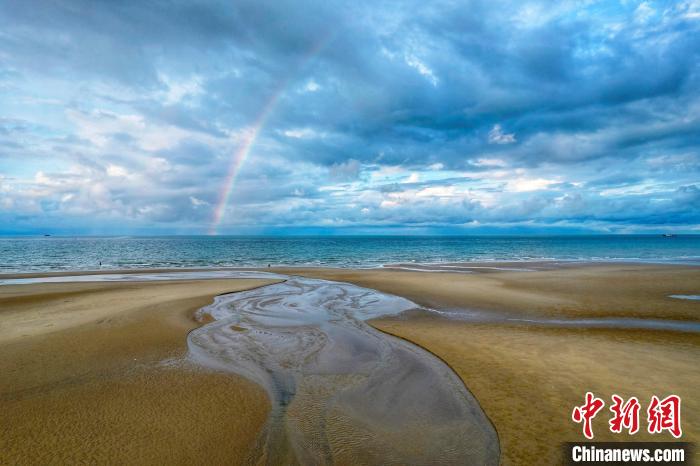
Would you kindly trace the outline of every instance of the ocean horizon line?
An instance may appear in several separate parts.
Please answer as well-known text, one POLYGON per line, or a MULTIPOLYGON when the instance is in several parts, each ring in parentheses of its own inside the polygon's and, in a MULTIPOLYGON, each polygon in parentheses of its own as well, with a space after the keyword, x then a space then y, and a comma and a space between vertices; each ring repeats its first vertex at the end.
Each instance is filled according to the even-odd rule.
POLYGON ((4 234, 0 233, 0 239, 39 238, 191 238, 276 238, 478 238, 482 237, 487 238, 538 238, 613 237, 700 237, 700 233, 665 233, 658 233, 479 233, 475 234, 463 233, 425 234, 421 233, 411 234, 404 233, 396 234, 343 233, 301 234, 217 234, 142 234, 64 234, 60 233, 4 234))

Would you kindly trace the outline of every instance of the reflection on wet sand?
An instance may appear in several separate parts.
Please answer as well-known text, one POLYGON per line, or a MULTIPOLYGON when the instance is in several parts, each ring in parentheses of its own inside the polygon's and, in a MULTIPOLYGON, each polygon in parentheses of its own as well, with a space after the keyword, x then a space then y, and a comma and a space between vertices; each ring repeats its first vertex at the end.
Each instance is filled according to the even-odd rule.
POLYGON ((376 331, 365 323, 365 319, 392 314, 419 307, 408 300, 347 284, 289 276, 285 282, 249 291, 221 296, 198 313, 201 320, 211 316, 214 321, 191 332, 188 339, 190 356, 202 364, 239 373, 259 383, 267 389, 273 402, 273 411, 250 459, 252 463, 285 464, 363 463, 440 464, 497 464, 499 459, 498 439, 493 427, 460 379, 440 360, 414 345, 376 331))
POLYGON ((424 309, 422 310, 450 319, 480 324, 503 324, 545 327, 604 329, 617 329, 656 330, 693 333, 700 333, 700 322, 665 319, 634 318, 620 317, 584 318, 551 318, 531 316, 525 317, 510 313, 490 311, 486 312, 462 309, 450 310, 424 309))

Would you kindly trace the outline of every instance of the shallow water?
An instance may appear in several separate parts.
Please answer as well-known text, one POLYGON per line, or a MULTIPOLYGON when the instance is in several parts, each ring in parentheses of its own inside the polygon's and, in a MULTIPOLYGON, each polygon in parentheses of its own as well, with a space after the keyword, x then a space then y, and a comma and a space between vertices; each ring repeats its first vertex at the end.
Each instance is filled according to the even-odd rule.
POLYGON ((16 278, 0 279, 0 285, 11 285, 45 283, 93 282, 120 282, 127 281, 132 282, 155 281, 189 280, 212 279, 221 279, 234 278, 238 279, 267 278, 284 278, 270 273, 250 271, 222 270, 203 270, 199 271, 156 272, 150 273, 141 272, 139 273, 115 273, 72 275, 38 277, 26 278, 16 278))
POLYGON ((691 321, 617 317, 595 318, 569 318, 523 317, 492 311, 486 312, 463 310, 441 310, 429 309, 428 311, 450 319, 478 323, 491 323, 550 327, 575 328, 635 329, 671 331, 693 333, 700 333, 700 322, 691 321))
POLYGON ((523 266, 507 265, 474 265, 466 263, 427 263, 423 264, 413 263, 409 263, 387 264, 382 266, 383 269, 443 273, 474 273, 494 271, 508 271, 529 272, 550 269, 560 265, 560 263, 553 261, 549 261, 543 264, 532 262, 523 262, 523 266))
POLYGON ((449 367, 433 356, 411 344, 377 331, 365 323, 365 319, 400 312, 419 307, 410 301, 348 284, 289 276, 287 282, 217 297, 215 303, 198 312, 201 319, 208 315, 217 320, 191 332, 188 341, 191 358, 202 364, 239 373, 259 383, 269 391, 273 407, 268 423, 251 458, 251 463, 288 464, 497 464, 499 452, 497 435, 476 401, 449 367))
POLYGON ((700 300, 700 295, 670 295, 669 297, 677 299, 692 300, 700 300))

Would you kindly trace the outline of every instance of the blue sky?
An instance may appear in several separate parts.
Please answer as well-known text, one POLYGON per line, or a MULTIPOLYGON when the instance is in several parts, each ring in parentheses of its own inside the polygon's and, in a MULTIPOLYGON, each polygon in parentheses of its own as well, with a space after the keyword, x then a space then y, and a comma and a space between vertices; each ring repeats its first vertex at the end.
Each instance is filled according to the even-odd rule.
POLYGON ((7 234, 42 233, 98 234, 149 233, 275 233, 296 232, 353 233, 700 232, 700 1, 391 1, 236 1, 209 2, 5 1, 0 4, 0 232, 7 234), (246 151, 225 205, 220 205, 235 156, 246 151))

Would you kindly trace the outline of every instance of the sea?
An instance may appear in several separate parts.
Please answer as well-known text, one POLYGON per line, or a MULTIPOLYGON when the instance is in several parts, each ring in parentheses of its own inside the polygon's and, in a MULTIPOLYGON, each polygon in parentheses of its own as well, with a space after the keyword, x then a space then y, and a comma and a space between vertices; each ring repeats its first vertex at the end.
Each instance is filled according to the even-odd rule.
POLYGON ((67 271, 111 269, 241 267, 293 266, 366 267, 379 267, 395 263, 424 263, 514 261, 616 261, 700 264, 700 235, 681 235, 669 237, 658 235, 608 235, 570 236, 292 236, 282 237, 260 236, 179 236, 57 237, 0 237, 0 273, 67 271))

